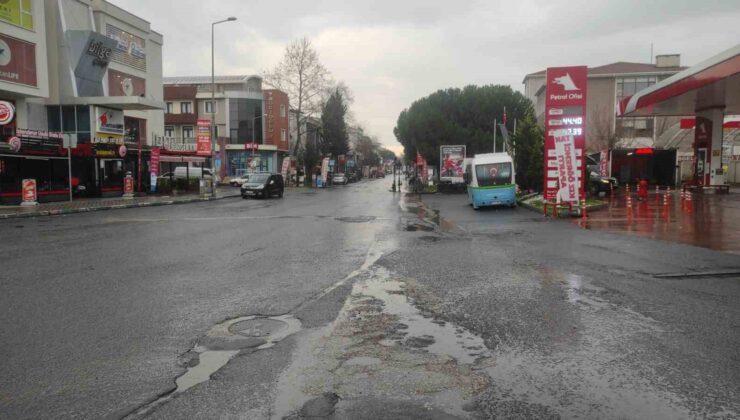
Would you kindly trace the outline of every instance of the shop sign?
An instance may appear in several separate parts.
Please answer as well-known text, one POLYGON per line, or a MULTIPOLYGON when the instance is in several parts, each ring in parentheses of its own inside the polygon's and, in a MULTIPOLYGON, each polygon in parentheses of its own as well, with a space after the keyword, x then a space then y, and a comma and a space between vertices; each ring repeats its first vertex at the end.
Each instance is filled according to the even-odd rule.
POLYGON ((196 138, 197 150, 196 148, 197 155, 206 156, 211 155, 212 148, 211 141, 211 121, 207 119, 197 119, 197 127, 196 138))
MULTIPOLYGON (((36 63, 35 44, 0 34, 0 80, 35 87, 37 86, 37 76, 36 63)), ((2 6, 2 2, 0 2, 0 9, 2 6)))
POLYGON ((464 183, 463 177, 464 169, 463 165, 466 153, 466 145, 446 145, 440 147, 440 181, 446 181, 454 183, 464 183))
POLYGON ((0 101, 0 125, 6 125, 12 122, 15 115, 15 108, 12 102, 4 101, 0 101))
POLYGON ((87 50, 87 54, 93 57, 92 65, 101 67, 102 68, 106 68, 110 61, 112 49, 108 47, 101 41, 97 41, 97 42, 93 39, 91 39, 88 45, 87 50))
POLYGON ((583 171, 586 132, 585 121, 587 90, 587 66, 582 66, 548 68, 546 72, 545 129, 544 198, 549 201, 559 200, 572 201, 577 200, 579 191, 583 190, 584 177, 579 176, 583 171), (548 168, 557 168, 557 170, 548 170, 548 168))
POLYGON ((159 174, 160 160, 160 149, 157 147, 153 147, 150 152, 150 170, 151 174, 155 177, 159 174))
POLYGON ((113 134, 120 135, 124 135, 124 115, 123 111, 101 107, 96 107, 96 117, 97 131, 101 133, 113 134))
POLYGON ((112 55, 112 60, 118 63, 123 64, 146 72, 146 43, 145 39, 123 30, 111 24, 106 24, 106 37, 112 40, 114 43, 112 55))
POLYGON ((123 158, 125 157, 127 153, 127 149, 125 145, 120 145, 117 150, 120 157, 123 158))
POLYGON ((32 2, 21 0, 5 0, 0 2, 0 20, 30 30, 34 30, 33 18, 32 2))
POLYGON ((109 137, 95 137, 91 139, 91 143, 94 144, 103 144, 120 145, 124 144, 124 139, 125 138, 121 137, 107 136, 109 137))
POLYGON ((63 134, 56 132, 50 132, 43 130, 32 130, 17 128, 15 131, 15 136, 10 137, 7 141, 8 146, 11 152, 17 153, 21 152, 25 154, 36 155, 44 155, 46 156, 59 154, 60 149, 62 145, 63 134))
POLYGON ((37 203, 37 187, 35 179, 22 179, 22 199, 24 203, 37 203))
POLYGON ((245 150, 258 150, 259 148, 259 144, 257 143, 245 143, 244 146, 245 150))

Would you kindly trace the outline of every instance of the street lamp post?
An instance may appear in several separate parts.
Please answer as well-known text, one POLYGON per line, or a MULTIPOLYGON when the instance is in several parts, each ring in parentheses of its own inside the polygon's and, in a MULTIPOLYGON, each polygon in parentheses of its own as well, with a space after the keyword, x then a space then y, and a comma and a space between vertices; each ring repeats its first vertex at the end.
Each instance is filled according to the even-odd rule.
MULTIPOLYGON (((215 143, 217 143, 217 137, 215 117, 216 117, 215 96, 215 52, 214 54, 215 48, 215 25, 226 22, 237 21, 236 17, 231 16, 226 19, 212 23, 212 102, 212 109, 211 132, 212 140, 210 157, 211 165, 213 166, 214 153, 213 152, 215 143)), ((211 197, 215 196, 215 173, 212 173, 211 192, 211 197)), ((201 169, 202 177, 204 171, 201 169)), ((212 168, 215 172, 215 167, 212 168)))

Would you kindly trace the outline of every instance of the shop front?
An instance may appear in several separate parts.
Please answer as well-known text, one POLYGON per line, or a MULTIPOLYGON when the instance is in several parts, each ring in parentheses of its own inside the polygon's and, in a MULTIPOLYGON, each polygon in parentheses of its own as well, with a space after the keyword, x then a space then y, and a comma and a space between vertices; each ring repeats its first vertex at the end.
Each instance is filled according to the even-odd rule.
POLYGON ((228 176, 239 176, 247 173, 260 172, 276 172, 279 170, 278 163, 278 152, 276 146, 270 145, 253 145, 257 148, 250 148, 250 144, 226 145, 226 172, 228 176))
POLYGON ((16 205, 21 203, 21 187, 24 179, 36 179, 38 202, 64 201, 69 199, 69 188, 68 159, 66 149, 63 148, 63 133, 38 130, 30 130, 4 126, 2 130, 2 137, 0 141, 0 205, 16 205))

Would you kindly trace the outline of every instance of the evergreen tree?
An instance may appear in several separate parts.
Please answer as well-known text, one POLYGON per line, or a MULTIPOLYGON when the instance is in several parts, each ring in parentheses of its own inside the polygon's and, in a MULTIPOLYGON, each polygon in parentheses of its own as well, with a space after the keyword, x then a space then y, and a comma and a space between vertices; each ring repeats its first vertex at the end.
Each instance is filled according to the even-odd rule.
POLYGON ((345 154, 349 151, 349 140, 345 118, 347 111, 347 106, 340 90, 336 89, 331 95, 323 107, 321 119, 322 121, 323 143, 323 152, 330 153, 334 157, 345 154))
POLYGON ((542 191, 543 186, 544 168, 544 133, 542 128, 538 124, 532 111, 530 109, 517 123, 517 128, 510 145, 510 150, 514 150, 514 157, 516 176, 516 182, 523 190, 528 189, 532 189, 536 191, 542 191))

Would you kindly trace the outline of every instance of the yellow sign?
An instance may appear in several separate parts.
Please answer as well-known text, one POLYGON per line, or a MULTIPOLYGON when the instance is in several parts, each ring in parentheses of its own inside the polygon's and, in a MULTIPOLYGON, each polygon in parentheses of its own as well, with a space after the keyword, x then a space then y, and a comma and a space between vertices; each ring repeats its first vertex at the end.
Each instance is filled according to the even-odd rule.
POLYGON ((0 0, 0 20, 22 27, 29 30, 33 30, 34 27, 33 22, 32 0, 0 0))

